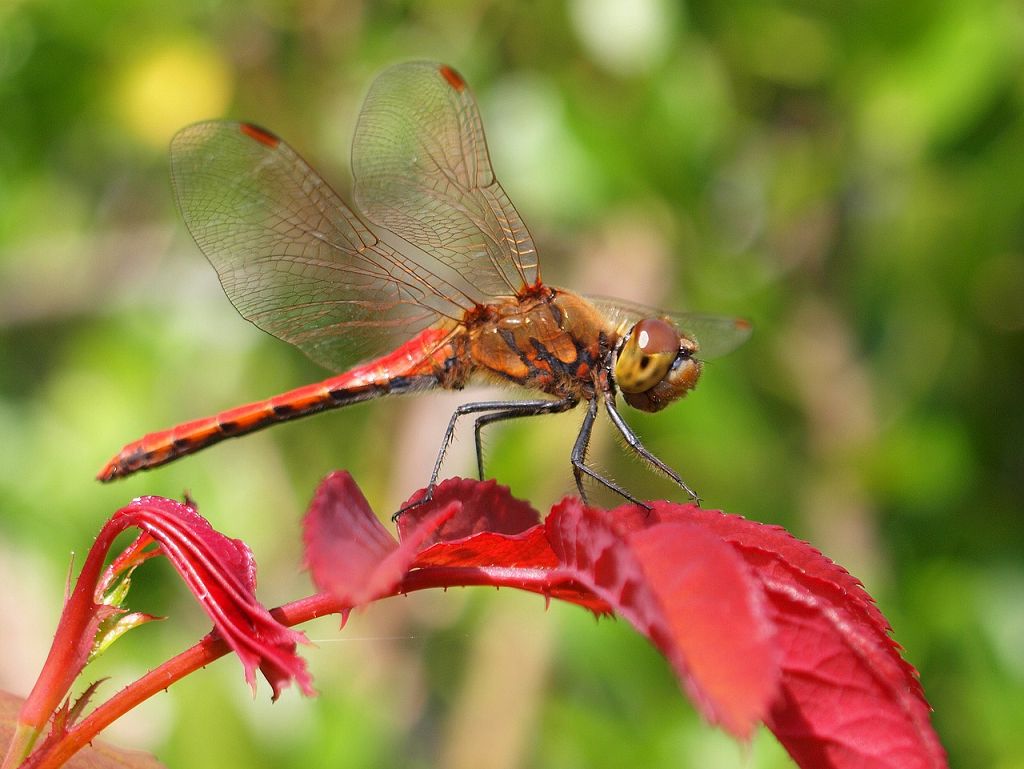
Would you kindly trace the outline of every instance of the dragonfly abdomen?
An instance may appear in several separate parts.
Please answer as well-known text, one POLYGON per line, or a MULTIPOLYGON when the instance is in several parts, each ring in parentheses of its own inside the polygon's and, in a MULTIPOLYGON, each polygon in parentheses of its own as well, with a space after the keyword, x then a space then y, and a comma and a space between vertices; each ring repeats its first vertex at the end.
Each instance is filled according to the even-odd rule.
POLYGON ((165 431, 152 433, 126 446, 101 471, 97 477, 102 481, 109 481, 142 470, 159 466, 229 438, 248 434, 270 425, 367 400, 383 395, 430 387, 436 383, 436 377, 396 377, 389 381, 370 382, 357 386, 332 386, 333 380, 305 387, 265 400, 244 405, 213 416, 180 425, 165 431))
POLYGON ((450 332, 431 327, 390 354, 318 383, 301 387, 282 394, 225 411, 213 416, 182 424, 170 429, 149 434, 125 447, 104 466, 96 478, 106 482, 143 470, 159 466, 229 438, 245 435, 273 424, 372 399, 380 396, 433 388, 457 386, 464 376, 450 365, 457 359, 447 339, 450 332))

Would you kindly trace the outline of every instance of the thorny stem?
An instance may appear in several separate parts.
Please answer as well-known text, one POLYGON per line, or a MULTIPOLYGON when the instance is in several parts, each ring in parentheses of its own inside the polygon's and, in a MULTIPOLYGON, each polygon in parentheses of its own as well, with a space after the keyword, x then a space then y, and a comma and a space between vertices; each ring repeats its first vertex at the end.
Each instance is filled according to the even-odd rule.
POLYGON ((65 604, 59 625, 40 675, 20 710, 14 736, 2 764, 3 769, 12 769, 20 765, 43 730, 50 716, 58 707, 86 662, 86 655, 99 620, 94 592, 102 571, 106 555, 114 539, 124 528, 120 521, 112 521, 103 527, 87 557, 75 587, 65 604), (91 640, 83 647, 83 639, 91 640))
MULTIPOLYGON (((67 731, 64 737, 51 746, 32 755, 21 765, 21 769, 55 769, 63 765, 79 750, 86 745, 115 720, 150 697, 166 689, 172 684, 230 652, 230 648, 214 631, 197 643, 128 685, 67 731)), ((547 595, 562 585, 553 581, 549 570, 499 567, 427 567, 413 570, 390 592, 378 598, 385 598, 425 589, 483 585, 512 587, 547 595)), ((279 623, 291 627, 325 615, 341 613, 352 607, 325 593, 319 593, 286 604, 269 612, 279 623)))

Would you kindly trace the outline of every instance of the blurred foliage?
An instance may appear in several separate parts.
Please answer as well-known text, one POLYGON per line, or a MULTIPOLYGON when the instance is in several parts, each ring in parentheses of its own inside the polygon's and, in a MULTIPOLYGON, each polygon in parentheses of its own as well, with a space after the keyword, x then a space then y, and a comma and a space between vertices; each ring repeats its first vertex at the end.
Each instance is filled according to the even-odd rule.
MULTIPOLYGON (((860 576, 878 599, 922 679, 954 766, 1024 767, 1024 520, 1024 14, 1016 0, 785 2, 643 0, 358 2, 315 0, 94 2, 9 0, 0 5, 0 570, 4 617, 0 687, 26 692, 43 657, 58 610, 70 551, 83 552, 103 519, 135 494, 193 495, 218 527, 251 543, 261 564, 261 595, 270 605, 304 594, 297 521, 318 479, 336 466, 350 469, 383 515, 424 482, 453 399, 434 396, 363 406, 234 441, 141 477, 101 488, 91 477, 113 451, 141 434, 318 379, 315 365, 238 319, 175 213, 167 179, 166 141, 177 128, 201 117, 232 116, 255 120, 287 138, 345 192, 350 137, 361 98, 376 72, 394 61, 427 56, 459 67, 479 96, 497 171, 540 245, 548 282, 671 307, 741 314, 755 320, 755 339, 737 353, 708 365, 698 391, 661 415, 628 415, 653 450, 680 470, 710 505, 787 527, 860 576)), ((526 596, 465 591, 391 602, 354 617, 342 633, 331 620, 308 630, 321 644, 308 652, 322 697, 307 702, 291 691, 270 709, 264 688, 254 705, 235 662, 226 660, 139 709, 108 737, 154 751, 172 767, 366 767, 787 766, 790 762, 766 733, 747 752, 698 720, 665 665, 628 627, 526 596)), ((572 489, 567 455, 579 414, 509 425, 488 435, 488 471, 540 506, 572 489)), ((167 572, 157 571, 137 583, 139 607, 175 619, 134 632, 94 672, 122 681, 191 643, 205 626, 167 572)), ((593 458, 630 487, 649 497, 673 491, 623 455, 607 432, 597 435, 593 458)), ((471 474, 470 439, 463 435, 446 470, 471 474)))

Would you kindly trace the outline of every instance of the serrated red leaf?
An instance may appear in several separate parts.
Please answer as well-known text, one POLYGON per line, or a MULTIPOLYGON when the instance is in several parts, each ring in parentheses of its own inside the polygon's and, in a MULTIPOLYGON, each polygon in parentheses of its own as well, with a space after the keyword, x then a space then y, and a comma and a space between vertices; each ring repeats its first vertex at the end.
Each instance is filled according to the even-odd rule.
MULTIPOLYGON (((856 578, 780 528, 692 506, 656 502, 651 511, 628 505, 612 511, 594 510, 570 498, 555 507, 543 525, 527 527, 536 514, 495 485, 461 480, 445 484, 431 502, 411 509, 400 523, 402 544, 377 549, 377 560, 393 558, 396 547, 421 549, 402 561, 408 570, 391 592, 460 585, 512 586, 571 601, 598 612, 616 611, 647 635, 672 664, 683 687, 703 714, 738 736, 746 736, 763 719, 802 767, 944 767, 946 759, 928 718, 928 707, 912 667, 903 660, 884 617, 856 578), (504 526, 505 533, 479 529, 490 524, 504 526)), ((352 507, 361 515, 372 516, 364 499, 352 507)), ((359 570, 363 579, 375 579, 372 568, 359 570)), ((377 534, 367 538, 371 552, 377 534)))
POLYGON ((421 490, 412 496, 402 508, 406 510, 398 518, 399 537, 403 540, 414 530, 435 510, 453 502, 460 503, 460 510, 436 530, 425 546, 436 542, 460 539, 482 532, 513 535, 523 532, 540 523, 540 514, 529 504, 512 496, 508 487, 497 484, 494 480, 478 481, 460 478, 454 478, 441 482, 435 489, 430 503, 408 507, 423 497, 425 491, 421 490))
MULTIPOLYGON (((783 529, 712 511, 692 509, 687 516, 731 544, 750 566, 765 591, 769 615, 776 628, 782 668, 780 692, 765 722, 800 766, 842 769, 849 767, 910 768, 947 766, 945 754, 931 725, 928 706, 914 669, 904 660, 889 633, 889 625, 859 581, 807 543, 798 540, 783 529)), ((664 520, 680 517, 679 507, 659 502, 652 514, 664 520)))
POLYGON ((902 659, 898 646, 887 633, 887 624, 865 621, 861 604, 833 586, 808 580, 806 574, 776 561, 766 570, 764 584, 785 655, 782 695, 765 722, 802 766, 843 767, 873 766, 905 769, 946 766, 946 756, 930 723, 929 710, 914 669, 902 659))
POLYGON ((629 536, 629 544, 638 557, 650 589, 659 602, 669 633, 665 643, 658 643, 685 685, 689 694, 714 721, 720 721, 728 731, 746 738, 765 716, 766 706, 776 693, 780 671, 774 628, 767 615, 761 591, 743 563, 725 543, 695 525, 669 522, 629 536))
POLYGON ((672 664, 682 685, 707 718, 741 737, 748 737, 765 716, 776 691, 779 672, 772 627, 766 616, 761 591, 744 563, 725 542, 694 525, 679 521, 663 523, 655 517, 631 516, 632 526, 620 527, 616 514, 584 507, 578 500, 570 499, 555 507, 547 522, 547 531, 560 564, 558 570, 590 588, 653 642, 672 664))
MULTIPOLYGON (((430 502, 410 508, 398 518, 398 528, 402 540, 439 506, 457 502, 460 510, 424 540, 422 550, 416 557, 413 566, 484 567, 498 565, 515 568, 551 568, 556 562, 541 526, 539 513, 527 503, 512 496, 509 489, 492 480, 483 482, 453 477, 438 485, 430 502)), ((413 495, 407 505, 423 497, 423 490, 413 495)))

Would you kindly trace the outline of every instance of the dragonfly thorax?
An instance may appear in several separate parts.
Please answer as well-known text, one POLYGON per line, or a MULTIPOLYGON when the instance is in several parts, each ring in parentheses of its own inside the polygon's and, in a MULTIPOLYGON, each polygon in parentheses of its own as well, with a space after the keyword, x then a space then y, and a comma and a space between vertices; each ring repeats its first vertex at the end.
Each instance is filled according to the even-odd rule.
POLYGON ((637 409, 649 412, 659 411, 694 388, 700 375, 701 363, 693 357, 697 350, 696 342, 678 331, 670 321, 659 318, 647 318, 636 323, 622 339, 617 348, 613 372, 615 382, 627 403, 637 409))

